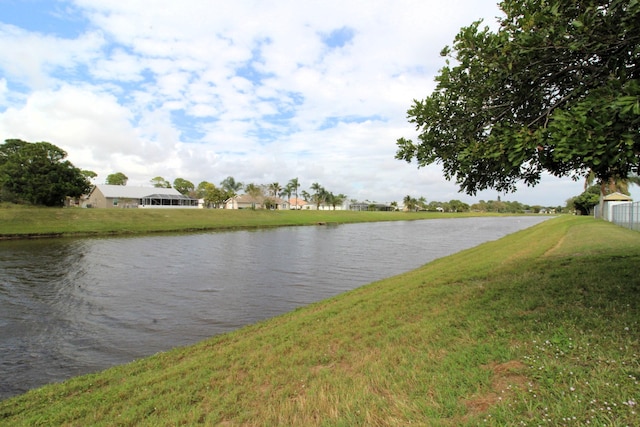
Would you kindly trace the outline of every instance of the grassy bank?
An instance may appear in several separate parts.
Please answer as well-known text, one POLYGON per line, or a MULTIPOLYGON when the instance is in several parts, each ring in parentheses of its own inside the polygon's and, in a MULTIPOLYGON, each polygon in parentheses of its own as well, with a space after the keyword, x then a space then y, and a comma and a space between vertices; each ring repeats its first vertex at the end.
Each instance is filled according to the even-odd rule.
POLYGON ((640 234, 592 218, 560 217, 496 241, 432 262, 415 271, 374 283, 345 294, 195 345, 166 352, 106 371, 34 390, 24 395, 0 402, 0 425, 218 425, 470 425, 636 425, 640 415, 640 234))
POLYGON ((198 209, 129 209, 32 208, 6 204, 0 206, 0 239, 32 237, 84 235, 115 234, 134 234, 154 232, 164 232, 248 228, 297 225, 307 225, 330 222, 343 223, 438 218, 450 216, 465 216, 471 214, 453 214, 429 213, 326 211, 284 211, 250 210, 198 209))

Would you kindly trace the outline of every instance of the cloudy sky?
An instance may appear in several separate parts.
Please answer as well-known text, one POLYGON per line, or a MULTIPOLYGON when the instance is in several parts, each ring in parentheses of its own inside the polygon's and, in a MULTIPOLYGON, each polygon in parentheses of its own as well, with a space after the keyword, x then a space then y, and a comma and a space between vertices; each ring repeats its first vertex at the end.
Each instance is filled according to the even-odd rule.
POLYGON ((176 177, 219 184, 227 175, 245 183, 286 183, 295 176, 306 191, 315 181, 336 194, 343 193, 352 199, 382 202, 400 201, 407 195, 438 201, 516 200, 527 204, 564 205, 566 199, 581 192, 583 183, 546 177, 540 185, 503 196, 490 190, 471 197, 459 192, 454 182, 446 182, 438 165, 422 168, 394 159, 397 137, 415 137, 415 130, 405 119, 413 98, 423 99, 434 88, 434 77, 444 62, 438 52, 452 41, 460 28, 480 18, 493 25, 500 12, 494 0, 235 0, 0 0, 0 138, 51 142, 66 150, 75 166, 99 173, 95 183, 103 183, 109 173, 124 172, 129 178, 129 185, 150 185, 150 180, 159 175, 172 182, 176 177))

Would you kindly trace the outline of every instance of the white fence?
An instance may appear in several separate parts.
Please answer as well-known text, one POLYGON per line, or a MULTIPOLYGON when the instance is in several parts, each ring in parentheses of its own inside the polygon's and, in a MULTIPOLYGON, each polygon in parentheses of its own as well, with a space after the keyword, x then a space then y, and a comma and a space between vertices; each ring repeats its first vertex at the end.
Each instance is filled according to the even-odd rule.
MULTIPOLYGON (((623 202, 611 206, 609 212, 605 212, 604 218, 620 226, 640 231, 640 202, 630 203, 632 202, 623 202)), ((598 210, 596 208, 596 216, 598 210)))

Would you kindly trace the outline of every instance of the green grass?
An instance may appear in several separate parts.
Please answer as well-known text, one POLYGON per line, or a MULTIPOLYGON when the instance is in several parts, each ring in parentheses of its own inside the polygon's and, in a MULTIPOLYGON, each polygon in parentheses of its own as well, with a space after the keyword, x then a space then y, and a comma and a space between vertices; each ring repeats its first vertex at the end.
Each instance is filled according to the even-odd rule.
POLYGON ((0 206, 0 238, 11 238, 47 236, 115 234, 134 234, 156 232, 195 231, 301 225, 309 225, 328 222, 343 223, 378 221, 405 220, 468 216, 473 214, 462 214, 382 212, 328 211, 285 211, 251 210, 199 209, 122 209, 36 208, 4 204, 0 206))
POLYGON ((589 218, 560 217, 492 242, 431 262, 423 267, 233 332, 94 374, 37 389, 0 403, 0 424, 9 426, 33 425, 105 426, 160 425, 298 425, 305 426, 410 425, 448 426, 563 425, 638 425, 640 396, 640 233, 589 218))

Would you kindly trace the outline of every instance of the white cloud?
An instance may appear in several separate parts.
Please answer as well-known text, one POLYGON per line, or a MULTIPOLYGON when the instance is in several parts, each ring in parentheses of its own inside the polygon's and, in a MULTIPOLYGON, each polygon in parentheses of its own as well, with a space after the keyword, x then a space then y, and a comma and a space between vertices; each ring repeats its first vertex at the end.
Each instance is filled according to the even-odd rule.
POLYGON ((9 91, 8 90, 7 83, 6 79, 2 78, 0 78, 0 108, 6 106, 8 102, 7 97, 9 91))
POLYGON ((44 88, 53 84, 60 79, 55 73, 73 70, 76 66, 81 65, 98 56, 104 42, 99 33, 91 32, 82 35, 76 40, 62 39, 58 37, 28 32, 12 25, 8 25, 0 23, 0 66, 6 77, 15 79, 22 85, 39 88, 44 88))
POLYGON ((107 56, 98 59, 90 71, 95 78, 103 80, 115 80, 123 82, 138 82, 144 79, 142 75, 144 67, 141 61, 137 56, 126 53, 123 49, 117 48, 107 56))
POLYGON ((112 95, 98 92, 89 88, 64 86, 59 89, 33 92, 23 107, 19 109, 12 107, 8 109, 0 117, 0 125, 4 134, 12 134, 28 140, 46 140, 54 143, 71 152, 76 148, 81 149, 90 145, 98 158, 110 155, 111 151, 124 152, 132 152, 136 140, 134 130, 129 123, 129 111, 118 104, 116 98, 112 95), (101 128, 102 123, 110 123, 108 128, 101 128))

